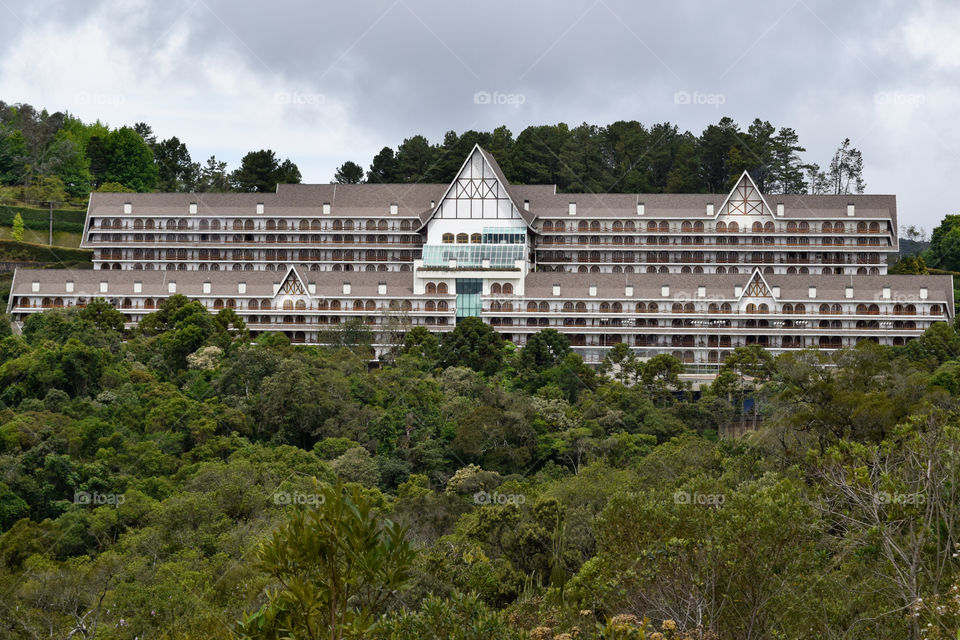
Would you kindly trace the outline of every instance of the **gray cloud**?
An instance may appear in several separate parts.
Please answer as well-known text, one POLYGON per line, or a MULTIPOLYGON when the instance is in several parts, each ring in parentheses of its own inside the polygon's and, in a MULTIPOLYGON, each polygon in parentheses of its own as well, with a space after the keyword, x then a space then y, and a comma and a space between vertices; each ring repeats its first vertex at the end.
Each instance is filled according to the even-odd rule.
POLYGON ((841 139, 849 136, 864 153, 868 192, 898 193, 901 219, 931 227, 955 206, 943 194, 958 165, 958 137, 954 125, 960 52, 950 36, 960 27, 960 13, 948 3, 832 3, 824 1, 703 3, 699 2, 643 3, 597 0, 578 2, 458 2, 387 0, 356 4, 296 2, 248 3, 208 0, 140 4, 48 2, 16 3, 2 0, 0 27, 0 98, 71 110, 88 120, 99 116, 116 125, 146 119, 164 136, 180 135, 198 158, 214 153, 235 163, 244 150, 268 145, 299 163, 309 181, 327 181, 343 159, 367 162, 377 149, 419 132, 437 141, 445 130, 489 129, 504 123, 517 133, 529 124, 668 120, 696 133, 727 114, 745 126, 756 116, 797 129, 812 161, 824 164, 841 139), (96 96, 119 96, 115 104, 77 104, 75 78, 85 79, 96 96), (74 51, 57 51, 59 66, 31 48, 55 41, 73 42, 74 51), (500 104, 475 104, 477 91, 499 96, 500 104), (678 91, 692 96, 689 104, 677 104, 678 91))

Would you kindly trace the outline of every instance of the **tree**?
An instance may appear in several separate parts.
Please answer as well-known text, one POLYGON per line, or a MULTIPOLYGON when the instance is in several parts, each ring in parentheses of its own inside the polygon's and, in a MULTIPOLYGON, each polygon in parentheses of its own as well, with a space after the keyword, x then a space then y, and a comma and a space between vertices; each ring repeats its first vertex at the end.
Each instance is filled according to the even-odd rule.
POLYGON ((365 448, 358 446, 349 449, 332 461, 331 467, 335 474, 346 482, 355 482, 367 487, 375 487, 379 482, 381 477, 376 462, 365 448))
MULTIPOLYGON (((730 380, 735 381, 735 387, 732 391, 737 395, 741 415, 745 415, 747 390, 748 386, 752 392, 754 421, 759 412, 759 397, 758 392, 762 385, 770 379, 773 373, 773 357, 758 344, 753 345, 736 347, 725 359, 720 371, 721 376, 726 373, 734 374, 730 380)), ((725 391, 720 384, 716 390, 721 394, 725 391)), ((724 376, 723 380, 729 379, 724 376)))
POLYGON ((172 137, 154 145, 153 149, 158 169, 158 190, 165 192, 190 191, 195 187, 198 177, 199 167, 191 161, 191 157, 185 144, 179 141, 178 137, 172 137))
POLYGON ((808 193, 812 195, 828 194, 830 190, 830 182, 825 172, 823 172, 817 163, 804 165, 803 169, 806 173, 806 184, 808 193))
POLYGON ((102 298, 95 298, 79 311, 78 315, 81 320, 88 321, 100 329, 121 333, 124 329, 125 319, 123 314, 102 298))
POLYGON ((737 146, 741 133, 737 124, 730 117, 723 117, 717 125, 710 125, 704 130, 699 139, 699 143, 701 163, 701 177, 708 191, 712 193, 723 193, 728 191, 736 177, 731 169, 730 156, 731 149, 737 146))
POLYGON ((146 123, 142 122, 138 122, 134 124, 133 129, 151 149, 155 148, 157 142, 157 138, 153 131, 152 127, 146 123))
POLYGON ((930 245, 923 255, 926 262, 930 267, 954 271, 960 270, 960 214, 948 214, 938 226, 934 228, 931 236, 930 245))
POLYGON ((476 371, 491 375, 500 369, 504 358, 503 339, 498 332, 477 317, 467 317, 460 321, 453 331, 444 334, 441 343, 441 365, 445 367, 456 366, 468 367, 476 371))
POLYGON ((11 237, 16 242, 22 242, 24 235, 24 222, 21 215, 18 211, 15 215, 12 225, 11 237))
POLYGON ((301 179, 299 169, 288 159, 281 163, 271 149, 248 152, 241 161, 240 167, 230 174, 230 181, 236 191, 247 192, 275 192, 278 183, 299 183, 301 179))
POLYGON ((398 148, 396 158, 396 179, 400 182, 422 182, 427 180, 434 166, 437 155, 436 149, 430 145, 427 139, 421 135, 417 135, 404 140, 398 148))
POLYGON ((366 176, 367 183, 387 183, 396 182, 396 161, 393 149, 389 147, 384 147, 373 159, 366 176))
MULTIPOLYGON (((91 157, 91 171, 97 186, 105 182, 117 182, 139 192, 150 191, 155 187, 158 179, 158 171, 151 148, 136 131, 128 127, 123 127, 109 133, 103 141, 94 142, 93 137, 88 144, 93 144, 95 157, 91 157), (94 166, 99 170, 94 172, 94 166)), ((90 153, 90 146, 88 146, 88 156, 90 153)))
POLYGON ((226 192, 230 190, 230 179, 227 169, 227 163, 223 161, 218 161, 213 154, 199 170, 199 178, 195 189, 199 192, 226 192))
POLYGON ((862 177, 863 163, 861 152, 851 146, 850 138, 845 138, 831 160, 827 174, 831 185, 831 189, 834 194, 848 194, 853 193, 862 194, 865 188, 865 184, 862 177))
POLYGON ((524 347, 518 353, 518 368, 523 375, 536 375, 556 365, 564 359, 571 351, 569 338, 555 329, 543 329, 529 337, 524 347))
POLYGON ((797 194, 805 193, 806 185, 804 179, 804 166, 799 154, 806 151, 799 143, 799 135, 791 128, 781 128, 773 140, 773 148, 767 184, 770 193, 797 194))
POLYGON ((347 161, 337 169, 334 178, 334 182, 341 184, 358 184, 363 182, 364 174, 363 168, 359 165, 351 161, 347 161))
POLYGON ((405 537, 406 529, 376 513, 376 499, 356 487, 348 489, 339 484, 318 489, 319 505, 314 508, 292 510, 286 521, 259 549, 257 565, 275 581, 276 587, 267 591, 268 601, 256 612, 243 618, 241 633, 250 638, 278 639, 288 637, 337 640, 368 637, 375 616, 383 612, 391 597, 408 587, 415 553, 405 537))
POLYGON ((426 362, 429 366, 433 366, 436 362, 439 356, 440 342, 436 335, 432 334, 426 327, 420 326, 415 326, 405 333, 403 339, 403 344, 400 351, 403 354, 416 356, 426 362))
POLYGON ((64 187, 63 181, 57 176, 53 175, 47 176, 38 176, 32 179, 29 185, 24 188, 24 197, 27 201, 39 203, 62 203, 67 200, 68 195, 64 187))
POLYGON ((894 264, 889 267, 889 274, 924 275, 929 274, 929 270, 922 256, 913 256, 907 255, 902 257, 894 264))
POLYGON ((873 595, 885 598, 891 610, 915 610, 917 615, 894 616, 904 627, 897 636, 920 640, 928 633, 925 629, 941 622, 938 613, 922 606, 923 596, 939 592, 945 578, 955 574, 955 565, 951 560, 960 543, 960 497, 958 493, 960 437, 955 420, 938 411, 916 416, 900 427, 887 442, 866 446, 843 442, 831 448, 817 466, 815 474, 824 487, 824 499, 818 502, 830 530, 843 531, 842 541, 851 551, 869 548, 884 560, 876 565, 881 579, 877 584, 883 591, 873 595))
POLYGON ((674 356, 667 354, 657 354, 651 358, 643 365, 640 376, 643 385, 647 390, 656 405, 659 401, 659 407, 667 404, 672 397, 672 391, 679 389, 681 385, 679 376, 683 371, 683 364, 674 356))
POLYGON ((635 381, 642 368, 642 365, 633 352, 627 343, 618 343, 606 353, 600 367, 600 372, 606 374, 611 375, 622 383, 626 384, 631 381, 635 381))

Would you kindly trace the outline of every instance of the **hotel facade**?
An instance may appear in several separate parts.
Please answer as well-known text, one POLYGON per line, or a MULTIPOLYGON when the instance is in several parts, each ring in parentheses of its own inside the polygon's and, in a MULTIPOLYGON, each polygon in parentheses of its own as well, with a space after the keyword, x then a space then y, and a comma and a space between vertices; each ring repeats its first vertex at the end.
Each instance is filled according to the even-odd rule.
POLYGON ((519 346, 540 329, 553 328, 568 335, 575 350, 589 362, 598 362, 613 345, 626 342, 642 357, 668 352, 687 363, 718 363, 737 345, 759 344, 774 352, 813 347, 836 350, 866 339, 889 345, 903 344, 937 321, 951 321, 954 311, 952 277, 887 275, 887 254, 898 251, 896 197, 881 195, 763 195, 746 172, 729 194, 563 194, 550 185, 510 185, 489 152, 475 146, 451 184, 280 185, 270 194, 91 194, 82 246, 93 250, 94 271, 17 270, 7 308, 15 323, 43 309, 83 305, 96 297, 111 301, 133 326, 167 297, 178 293, 201 302, 213 312, 232 307, 252 332, 282 331, 297 343, 318 344, 350 318, 358 318, 373 331, 378 354, 389 348, 407 328, 418 325, 449 332, 460 318, 476 315, 519 346))

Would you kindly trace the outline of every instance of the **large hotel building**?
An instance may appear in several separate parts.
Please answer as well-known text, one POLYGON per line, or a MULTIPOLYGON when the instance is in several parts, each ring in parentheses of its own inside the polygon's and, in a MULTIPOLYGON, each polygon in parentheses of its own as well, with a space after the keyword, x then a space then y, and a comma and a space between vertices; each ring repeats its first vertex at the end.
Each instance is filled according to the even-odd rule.
POLYGON ((319 343, 342 323, 358 317, 372 329, 379 354, 407 327, 419 325, 449 332, 460 318, 476 315, 519 346, 533 333, 549 327, 564 333, 587 362, 597 362, 612 345, 626 342, 642 357, 668 352, 688 363, 717 363, 737 345, 759 344, 774 352, 813 347, 836 349, 866 339, 889 345, 904 344, 935 322, 950 320, 954 312, 952 277, 887 275, 887 254, 898 251, 896 197, 883 195, 762 195, 746 172, 729 194, 564 194, 551 185, 511 185, 490 153, 475 146, 451 184, 280 185, 270 194, 92 193, 81 247, 94 250, 94 271, 17 270, 7 308, 15 323, 46 308, 77 306, 97 297, 111 301, 133 326, 169 296, 181 293, 212 310, 235 308, 253 334, 279 330, 298 343, 319 343))

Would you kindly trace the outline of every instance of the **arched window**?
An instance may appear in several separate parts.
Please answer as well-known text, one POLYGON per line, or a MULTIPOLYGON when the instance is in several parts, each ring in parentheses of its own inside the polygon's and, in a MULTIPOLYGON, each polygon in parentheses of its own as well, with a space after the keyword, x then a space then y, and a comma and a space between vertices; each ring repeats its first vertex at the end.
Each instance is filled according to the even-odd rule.
POLYGON ((492 283, 490 286, 490 293, 493 294, 500 294, 501 292, 501 285, 498 283, 492 283))
POLYGON ((502 287, 502 293, 505 295, 512 295, 513 293, 513 288, 512 284, 508 283, 504 283, 502 287))
POLYGON ((470 243, 475 244, 480 244, 482 241, 482 235, 479 233, 473 233, 470 237, 470 243))
POLYGON ((440 295, 444 295, 448 294, 448 287, 446 283, 442 282, 438 284, 436 289, 436 293, 440 295))
POLYGON ((716 231, 719 232, 723 233, 727 232, 727 224, 723 221, 718 221, 716 224, 716 231))
POLYGON ((727 231, 731 233, 735 233, 739 231, 739 227, 738 223, 734 221, 735 222, 730 222, 727 226, 727 231))
POLYGON ((464 244, 468 243, 469 238, 467 233, 460 233, 456 235, 456 243, 460 244, 464 244))
POLYGON ((432 282, 428 282, 425 286, 425 293, 431 295, 437 293, 437 288, 436 284, 432 282))
POLYGON ((575 311, 578 312, 586 312, 586 304, 583 302, 577 302, 575 306, 575 311))
POLYGON ((442 236, 442 243, 447 243, 447 244, 455 242, 454 241, 454 235, 451 233, 444 233, 442 236))
POLYGON ((754 232, 762 232, 763 230, 763 225, 759 222, 754 222, 752 225, 751 231, 754 232))

